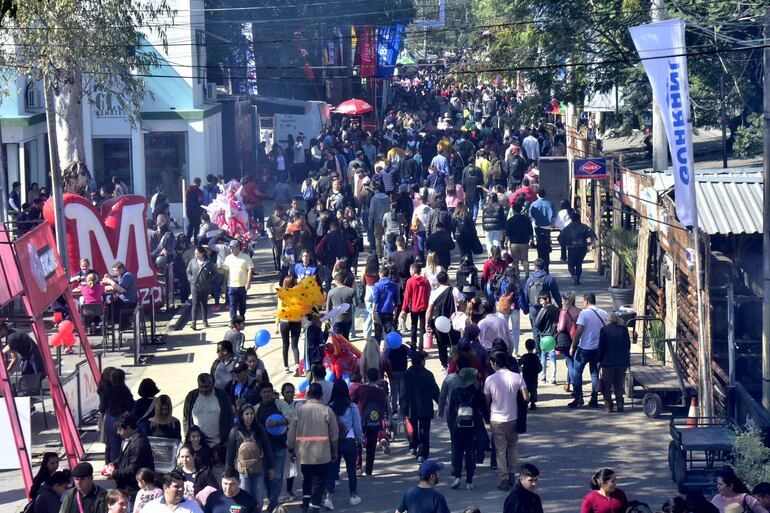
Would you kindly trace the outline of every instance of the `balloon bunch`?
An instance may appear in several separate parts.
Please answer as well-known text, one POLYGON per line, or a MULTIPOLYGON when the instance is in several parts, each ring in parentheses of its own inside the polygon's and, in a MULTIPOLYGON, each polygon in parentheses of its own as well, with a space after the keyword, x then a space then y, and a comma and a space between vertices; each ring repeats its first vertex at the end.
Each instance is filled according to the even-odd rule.
POLYGON ((325 297, 316 279, 305 279, 289 289, 280 287, 277 290, 277 295, 281 302, 281 308, 276 312, 276 316, 279 320, 290 321, 299 321, 305 316, 315 307, 323 307, 325 303, 325 297))
POLYGON ((252 223, 243 203, 239 192, 241 185, 237 180, 231 180, 226 186, 225 192, 218 194, 209 205, 205 207, 210 216, 212 222, 221 228, 226 230, 231 237, 237 237, 247 240, 251 240, 254 234, 252 223))
POLYGON ((75 325, 71 320, 63 320, 58 325, 58 332, 52 334, 49 338, 49 342, 51 346, 56 347, 62 346, 71 347, 75 345, 76 341, 74 333, 75 325))

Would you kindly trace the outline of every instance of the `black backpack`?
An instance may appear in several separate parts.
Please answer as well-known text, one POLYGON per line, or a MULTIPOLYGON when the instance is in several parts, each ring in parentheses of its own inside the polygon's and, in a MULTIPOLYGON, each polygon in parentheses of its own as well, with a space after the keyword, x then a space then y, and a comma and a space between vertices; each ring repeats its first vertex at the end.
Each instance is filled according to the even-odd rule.
POLYGON ((452 291, 452 287, 448 286, 446 290, 439 295, 435 300, 432 312, 433 319, 443 316, 449 318, 456 310, 456 305, 452 291))
POLYGON ((503 284, 505 276, 504 272, 500 272, 498 271, 490 278, 489 283, 490 289, 493 295, 495 300, 496 300, 502 295, 503 291, 503 284))
POLYGON ((539 304, 538 298, 544 287, 545 281, 547 276, 535 277, 533 276, 532 280, 527 291, 527 296, 530 306, 534 306, 539 304))
POLYGON ((370 401, 367 405, 364 411, 364 416, 362 420, 362 427, 364 432, 376 432, 380 430, 382 426, 383 413, 376 401, 370 401))

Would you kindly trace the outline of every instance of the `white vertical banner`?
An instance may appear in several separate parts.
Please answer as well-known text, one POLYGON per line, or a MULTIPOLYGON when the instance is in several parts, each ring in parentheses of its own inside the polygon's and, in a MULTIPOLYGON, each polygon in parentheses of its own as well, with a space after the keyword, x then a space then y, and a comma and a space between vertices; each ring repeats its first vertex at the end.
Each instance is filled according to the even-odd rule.
POLYGON ((686 226, 695 226, 697 221, 692 133, 685 39, 685 25, 682 20, 675 19, 628 28, 655 94, 659 101, 659 107, 662 117, 672 158, 675 184, 675 193, 676 213, 681 223, 686 226))

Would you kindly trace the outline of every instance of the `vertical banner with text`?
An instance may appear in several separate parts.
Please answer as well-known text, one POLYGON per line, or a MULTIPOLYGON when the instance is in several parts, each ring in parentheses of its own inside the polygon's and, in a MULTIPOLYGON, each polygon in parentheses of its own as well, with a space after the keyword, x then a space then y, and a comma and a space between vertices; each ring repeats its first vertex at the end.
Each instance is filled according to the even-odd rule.
POLYGON ((672 158, 675 187, 676 212, 681 223, 686 226, 695 226, 697 220, 692 133, 685 39, 685 23, 681 20, 676 19, 633 27, 629 30, 655 94, 659 100, 659 107, 665 129, 672 158))

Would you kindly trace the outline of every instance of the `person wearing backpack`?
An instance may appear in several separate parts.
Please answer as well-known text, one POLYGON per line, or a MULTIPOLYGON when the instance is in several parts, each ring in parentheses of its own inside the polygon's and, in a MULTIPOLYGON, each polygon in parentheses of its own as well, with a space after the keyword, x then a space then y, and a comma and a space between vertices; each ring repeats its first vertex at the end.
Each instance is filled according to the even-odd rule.
POLYGON ((492 246, 489 259, 484 264, 482 273, 481 284, 488 300, 493 303, 500 297, 502 291, 501 288, 505 273, 508 266, 508 262, 502 258, 502 249, 498 246, 492 246))
POLYGON ((537 258, 534 263, 535 271, 528 277, 523 290, 521 307, 525 314, 529 315, 532 328, 533 338, 535 341, 539 352, 540 333, 537 328, 537 316, 542 308, 539 301, 540 294, 545 293, 549 294, 552 300, 561 308, 562 302, 557 282, 544 268, 544 262, 541 258, 537 258))
POLYGON ((457 344, 461 334, 453 328, 447 334, 436 329, 435 324, 436 319, 443 316, 449 318, 458 310, 457 303, 464 301, 464 296, 454 287, 448 285, 449 278, 447 273, 442 270, 436 276, 438 286, 431 291, 428 301, 428 308, 426 312, 426 317, 429 323, 428 328, 428 332, 435 336, 437 343, 440 362, 445 374, 448 364, 449 355, 448 352, 449 348, 457 344))
MULTIPOLYGON (((560 309, 553 305, 549 294, 541 292, 539 298, 539 303, 541 307, 536 320, 537 329, 541 337, 549 336, 556 337, 560 313, 560 309)), ((541 370, 540 381, 545 383, 547 379, 547 360, 550 359, 551 369, 551 373, 550 384, 556 384, 556 355, 554 350, 548 351, 541 350, 540 355, 541 370)))
POLYGON ((426 369, 424 364, 426 353, 418 351, 412 355, 412 366, 404 372, 401 385, 401 414, 409 419, 414 429, 414 435, 409 446, 420 462, 428 459, 430 448, 430 430, 431 422, 434 416, 433 402, 438 403, 440 395, 440 390, 431 371, 426 369))
POLYGON ((449 405, 447 411, 447 425, 449 426, 452 443, 452 463, 454 480, 451 486, 454 490, 460 487, 463 463, 464 461, 466 474, 465 486, 467 490, 473 490, 473 479, 476 463, 476 434, 488 417, 488 410, 484 396, 478 382, 478 370, 468 367, 459 370, 457 374, 458 384, 449 395, 449 405))
POLYGON ((570 214, 570 223, 561 230, 558 239, 559 243, 562 247, 566 247, 568 269, 573 279, 573 285, 579 285, 582 272, 583 261, 586 255, 588 249, 589 241, 593 239, 594 235, 590 228, 581 222, 579 213, 572 211, 570 214))
POLYGON ((362 428, 365 440, 364 444, 366 451, 365 472, 368 477, 372 475, 376 450, 379 443, 387 454, 390 450, 387 440, 382 436, 383 430, 383 423, 387 413, 387 394, 377 383, 380 376, 379 370, 375 368, 366 369, 367 382, 352 393, 351 399, 357 404, 361 418, 362 428))
POLYGON ((256 498, 257 504, 262 505, 264 497, 264 487, 265 475, 270 479, 274 479, 275 473, 273 463, 273 455, 270 441, 264 427, 256 422, 256 415, 254 407, 248 403, 241 406, 236 426, 232 428, 226 444, 226 468, 240 473, 241 487, 256 498))

